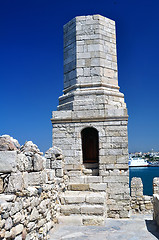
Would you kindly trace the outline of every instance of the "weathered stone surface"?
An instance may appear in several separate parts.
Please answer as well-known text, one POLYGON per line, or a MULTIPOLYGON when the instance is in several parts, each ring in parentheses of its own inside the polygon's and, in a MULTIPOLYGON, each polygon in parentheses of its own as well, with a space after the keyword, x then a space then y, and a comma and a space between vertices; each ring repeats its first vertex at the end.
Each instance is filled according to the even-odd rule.
POLYGON ((69 186, 70 190, 81 191, 85 191, 89 190, 89 184, 70 184, 69 186))
MULTIPOLYGON (((34 208, 31 213, 30 217, 30 221, 33 221, 39 218, 39 214, 36 208, 34 208)), ((45 210, 46 210, 46 209, 45 208, 45 210)))
POLYGON ((17 163, 17 152, 15 151, 0 151, 0 172, 3 173, 14 172, 16 171, 17 163))
POLYGON ((7 230, 11 229, 13 225, 12 218, 10 217, 6 219, 5 224, 5 228, 4 226, 5 230, 7 230))
POLYGON ((33 167, 34 171, 41 171, 45 168, 44 167, 45 158, 44 158, 38 154, 37 153, 34 155, 33 162, 33 167))
POLYGON ((22 233, 23 229, 24 228, 22 224, 20 224, 16 225, 16 226, 12 228, 11 233, 12 237, 16 237, 18 234, 22 233))
POLYGON ((81 212, 82 214, 91 215, 103 215, 104 214, 104 210, 103 206, 97 205, 92 205, 94 206, 87 205, 89 206, 85 205, 87 206, 81 206, 81 212))
POLYGON ((0 136, 0 151, 14 151, 20 149, 20 145, 17 140, 12 137, 11 137, 8 135, 4 135, 0 136))
POLYGON ((46 158, 51 158, 49 159, 55 160, 55 158, 61 156, 62 154, 62 153, 61 149, 58 148, 54 146, 54 147, 49 148, 46 152, 45 155, 46 158))
POLYGON ((24 155, 26 154, 20 153, 17 155, 17 167, 19 171, 26 171, 31 169, 27 166, 29 166, 29 159, 24 155))
POLYGON ((21 152, 22 152, 27 156, 31 156, 37 153, 37 154, 41 155, 44 153, 40 152, 40 151, 36 144, 35 144, 31 141, 27 141, 22 147, 21 145, 21 150, 20 148, 21 152))
POLYGON ((100 225, 98 226, 104 225, 104 218, 100 217, 94 217, 96 216, 92 217, 89 217, 85 218, 87 217, 83 218, 82 223, 83 221, 83 225, 88 226, 92 226, 92 225, 96 226, 100 225))
POLYGON ((20 191, 22 190, 23 186, 23 182, 22 173, 12 173, 9 179, 9 181, 7 191, 11 193, 13 192, 20 191))
POLYGON ((30 186, 34 186, 39 185, 43 183, 42 174, 41 172, 32 172, 28 174, 28 185, 30 186))

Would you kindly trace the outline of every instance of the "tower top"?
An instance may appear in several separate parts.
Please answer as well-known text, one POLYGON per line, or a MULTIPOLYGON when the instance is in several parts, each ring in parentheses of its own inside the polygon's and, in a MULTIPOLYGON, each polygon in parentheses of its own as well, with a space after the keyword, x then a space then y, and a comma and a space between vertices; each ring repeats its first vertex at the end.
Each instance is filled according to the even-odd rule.
POLYGON ((57 113, 53 112, 53 117, 52 121, 60 120, 59 118, 60 114, 66 117, 67 113, 63 113, 61 111, 71 110, 68 121, 72 121, 71 118, 80 121, 81 117, 85 119, 89 117, 93 121, 96 119, 115 116, 127 117, 127 112, 123 94, 119 92, 118 79, 116 45, 116 36, 115 23, 114 21, 100 15, 89 15, 87 16, 80 16, 76 17, 64 25, 64 94, 59 99, 59 104, 58 109, 62 113, 57 113))
POLYGON ((111 20, 100 15, 89 15, 87 16, 79 16, 73 19, 64 26, 64 92, 66 92, 73 88, 81 87, 80 88, 97 85, 118 88, 117 73, 116 41, 115 32, 115 22, 111 20))

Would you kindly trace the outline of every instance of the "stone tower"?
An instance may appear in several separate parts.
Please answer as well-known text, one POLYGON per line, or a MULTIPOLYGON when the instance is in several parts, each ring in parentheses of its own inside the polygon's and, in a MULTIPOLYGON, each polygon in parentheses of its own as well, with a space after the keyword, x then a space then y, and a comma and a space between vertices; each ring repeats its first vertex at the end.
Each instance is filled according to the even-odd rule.
POLYGON ((95 183, 100 186, 106 186, 106 195, 107 201, 106 205, 107 216, 112 217, 128 217, 129 207, 129 183, 128 160, 128 149, 127 126, 128 118, 126 105, 124 101, 124 95, 119 91, 118 80, 116 45, 116 41, 115 22, 109 19, 99 15, 93 15, 89 16, 80 16, 73 19, 64 26, 64 87, 63 94, 59 99, 59 103, 58 110, 53 112, 52 116, 53 132, 53 144, 63 150, 65 161, 64 171, 69 177, 69 182, 76 184, 91 184, 95 183))

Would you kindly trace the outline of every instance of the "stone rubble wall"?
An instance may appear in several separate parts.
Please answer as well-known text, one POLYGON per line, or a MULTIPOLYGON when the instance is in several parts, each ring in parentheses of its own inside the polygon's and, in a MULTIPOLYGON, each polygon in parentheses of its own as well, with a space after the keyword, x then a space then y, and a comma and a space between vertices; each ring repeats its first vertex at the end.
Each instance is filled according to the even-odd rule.
POLYGON ((134 177, 131 181, 131 195, 130 202, 132 213, 152 213, 153 211, 153 197, 151 196, 143 195, 143 184, 141 178, 139 178, 134 177))
POLYGON ((53 227, 57 221, 57 217, 59 213, 59 193, 65 190, 64 177, 62 168, 63 166, 63 156, 60 150, 54 147, 50 148, 43 157, 37 146, 30 141, 25 143, 20 149, 20 145, 15 146, 11 138, 7 137, 8 144, 5 145, 6 141, 5 137, 1 135, 0 140, 0 239, 4 240, 7 239, 14 239, 18 240, 25 239, 29 240, 34 239, 47 239, 47 232, 53 227))

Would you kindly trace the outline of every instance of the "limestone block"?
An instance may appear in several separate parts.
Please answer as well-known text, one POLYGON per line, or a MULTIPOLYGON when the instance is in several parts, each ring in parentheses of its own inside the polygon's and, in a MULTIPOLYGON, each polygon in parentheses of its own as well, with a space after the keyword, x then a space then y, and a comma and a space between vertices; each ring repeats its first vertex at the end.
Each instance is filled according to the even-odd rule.
POLYGON ((66 216, 68 216, 72 214, 80 214, 81 212, 80 207, 77 205, 62 205, 61 208, 61 213, 65 215, 66 216))
POLYGON ((128 183, 129 179, 129 177, 127 176, 106 176, 108 177, 104 177, 103 180, 104 184, 105 182, 109 183, 113 182, 112 183, 114 182, 121 183, 128 183))
POLYGON ((22 233, 23 229, 24 228, 22 224, 19 224, 17 225, 11 229, 11 234, 14 239, 16 237, 14 236, 20 235, 18 234, 22 233))
POLYGON ((0 151, 0 172, 3 173, 11 172, 15 172, 17 167, 17 152, 15 151, 0 151))
POLYGON ((44 167, 44 164, 45 158, 36 153, 33 158, 33 167, 34 171, 42 171, 44 167))
POLYGON ((90 186, 90 190, 97 191, 106 191, 107 187, 107 184, 103 183, 98 183, 100 184, 96 183, 90 183, 89 186, 90 186))
POLYGON ((26 155, 22 153, 18 153, 17 156, 17 167, 19 171, 25 171, 29 169, 29 167, 27 167, 31 164, 28 163, 29 159, 25 156, 26 155))
POLYGON ((85 196, 64 196, 64 197, 66 204, 73 204, 78 203, 76 204, 80 203, 83 203, 85 200, 85 196))
POLYGON ((23 183, 23 187, 25 190, 28 186, 28 172, 24 172, 22 173, 23 183))
POLYGON ((101 183, 102 181, 102 177, 100 176, 88 176, 86 179, 86 183, 101 183))
POLYGON ((6 219, 5 224, 5 228, 4 226, 5 230, 7 230, 11 229, 13 225, 12 218, 10 217, 6 219))
POLYGON ((83 225, 88 226, 99 226, 97 225, 101 226, 104 225, 104 220, 106 220, 102 217, 90 216, 92 217, 83 217, 82 220, 83 225))
POLYGON ((81 176, 81 171, 70 171, 66 174, 69 176, 81 176))
POLYGON ((75 191, 88 191, 89 189, 89 184, 70 184, 69 187, 70 190, 75 191))
POLYGON ((88 205, 84 205, 86 206, 81 206, 81 212, 82 214, 91 215, 103 215, 104 214, 104 210, 103 206, 97 205, 92 205, 94 206, 88 205))
POLYGON ((53 160, 55 161, 51 161, 51 168, 54 169, 61 169, 62 167, 62 160, 53 160))
POLYGON ((30 186, 39 185, 43 183, 42 179, 42 175, 41 172, 32 172, 28 174, 28 185, 30 186))
POLYGON ((85 178, 83 177, 78 176, 74 177, 72 176, 68 179, 70 179, 70 183, 77 183, 84 184, 85 182, 85 178))
POLYGON ((105 197, 103 196, 99 196, 101 195, 97 196, 92 194, 89 196, 90 195, 86 196, 86 203, 93 204, 104 204, 105 197))
POLYGON ((7 192, 11 192, 9 193, 13 192, 20 191, 23 189, 23 182, 22 173, 12 173, 9 179, 8 187, 7 188, 7 192))

